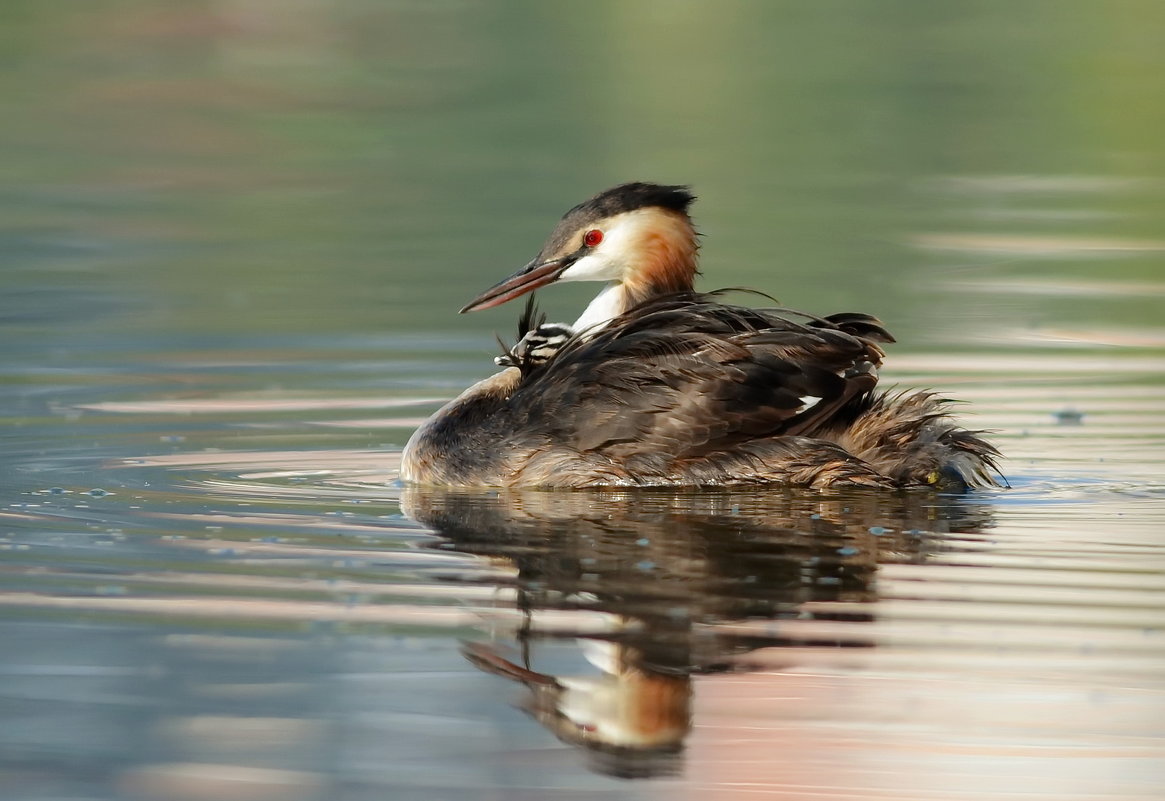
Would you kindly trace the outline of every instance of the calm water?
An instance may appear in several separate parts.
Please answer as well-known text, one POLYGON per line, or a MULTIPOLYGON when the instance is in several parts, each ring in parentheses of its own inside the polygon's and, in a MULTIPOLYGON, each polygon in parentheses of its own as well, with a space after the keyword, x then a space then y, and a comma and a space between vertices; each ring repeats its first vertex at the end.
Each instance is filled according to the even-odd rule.
MULTIPOLYGON (((623 4, 102 1, 79 4, 5 2, 0 16, 0 414, 0 797, 7 799, 961 799, 1160 799, 1165 792, 1165 233, 1165 7, 1156 2, 623 4), (694 184, 707 286, 750 285, 810 311, 872 311, 899 336, 883 375, 888 384, 938 387, 966 401, 970 425, 995 430, 1012 488, 960 497, 785 492, 452 494, 409 490, 395 482, 401 444, 441 400, 490 372, 494 330, 510 333, 517 307, 458 318, 456 308, 531 256, 560 213, 594 191, 630 178, 694 184)), ((572 319, 594 286, 544 292, 553 318, 572 319)))

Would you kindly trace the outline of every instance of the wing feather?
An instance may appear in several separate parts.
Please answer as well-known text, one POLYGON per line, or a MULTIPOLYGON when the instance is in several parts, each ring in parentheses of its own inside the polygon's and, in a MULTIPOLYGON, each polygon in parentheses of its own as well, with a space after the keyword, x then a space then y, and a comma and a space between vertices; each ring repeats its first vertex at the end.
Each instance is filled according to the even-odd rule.
POLYGON ((875 341, 890 341, 879 321, 867 315, 836 315, 832 318, 809 317, 785 310, 760 310, 724 305, 707 296, 684 294, 655 299, 613 321, 592 336, 569 342, 548 366, 515 390, 512 408, 521 409, 525 419, 514 421, 528 431, 543 431, 547 442, 627 463, 638 459, 637 469, 668 473, 679 465, 758 438, 811 434, 828 425, 832 415, 855 397, 871 392, 878 380, 874 368, 883 356, 875 341))

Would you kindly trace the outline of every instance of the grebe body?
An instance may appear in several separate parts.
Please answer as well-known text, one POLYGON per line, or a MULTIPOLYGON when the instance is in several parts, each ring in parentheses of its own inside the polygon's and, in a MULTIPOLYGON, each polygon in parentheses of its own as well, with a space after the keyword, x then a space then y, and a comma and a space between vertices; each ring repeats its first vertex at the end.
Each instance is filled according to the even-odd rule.
POLYGON ((695 293, 697 238, 687 210, 694 197, 683 187, 636 183, 610 189, 567 212, 535 260, 470 303, 462 311, 493 307, 554 281, 599 280, 607 284, 574 325, 536 322, 530 305, 522 319, 519 343, 496 361, 507 368, 469 388, 416 430, 402 456, 402 478, 409 482, 460 487, 726 486, 767 483, 823 488, 839 486, 967 488, 994 484, 996 450, 976 433, 960 427, 948 413, 948 401, 930 392, 888 393, 876 391, 883 344, 894 340, 877 319, 860 313, 818 317, 786 309, 757 309, 723 303, 721 293, 695 293))

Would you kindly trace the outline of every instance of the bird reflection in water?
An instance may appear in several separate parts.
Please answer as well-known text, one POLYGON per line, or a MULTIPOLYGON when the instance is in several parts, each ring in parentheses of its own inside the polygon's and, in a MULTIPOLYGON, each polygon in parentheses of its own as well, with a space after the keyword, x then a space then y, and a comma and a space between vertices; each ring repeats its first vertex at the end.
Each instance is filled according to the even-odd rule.
POLYGON ((501 644, 495 625, 492 640, 466 643, 464 655, 480 669, 522 684, 529 690, 522 706, 557 737, 586 751, 595 770, 620 777, 651 777, 676 773, 691 724, 692 675, 749 670, 749 653, 765 647, 869 647, 857 626, 850 635, 782 626, 782 620, 870 622, 872 614, 853 612, 853 605, 877 600, 874 580, 878 563, 923 561, 951 533, 972 532, 990 525, 989 509, 968 498, 950 498, 927 493, 883 493, 809 494, 793 490, 705 491, 487 492, 409 487, 401 502, 407 514, 447 538, 440 546, 485 557, 507 569, 521 623, 508 631, 514 642, 501 644), (555 675, 539 669, 536 644, 574 641, 598 676, 555 675), (593 613, 600 613, 607 624, 601 632, 594 631, 593 613), (831 612, 828 602, 848 602, 831 612))

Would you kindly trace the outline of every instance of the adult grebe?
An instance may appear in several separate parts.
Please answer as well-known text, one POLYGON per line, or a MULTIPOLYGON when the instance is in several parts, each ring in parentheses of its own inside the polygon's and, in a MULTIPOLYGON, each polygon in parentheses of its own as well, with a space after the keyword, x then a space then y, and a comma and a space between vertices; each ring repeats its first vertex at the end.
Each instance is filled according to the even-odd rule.
POLYGON ((568 211, 533 261, 468 304, 461 312, 489 308, 556 281, 607 281, 607 285, 572 326, 538 327, 528 306, 524 333, 533 338, 502 358, 505 365, 523 352, 534 355, 476 384, 438 411, 411 436, 402 456, 401 478, 415 483, 467 487, 719 486, 770 483, 815 487, 847 486, 964 488, 994 485, 996 449, 973 432, 959 427, 947 412, 948 401, 928 392, 875 393, 877 370, 884 354, 878 343, 894 341, 875 318, 858 313, 819 317, 784 309, 755 309, 721 303, 719 295, 694 293, 698 245, 688 208, 694 197, 685 187, 632 182, 607 190, 568 211))

